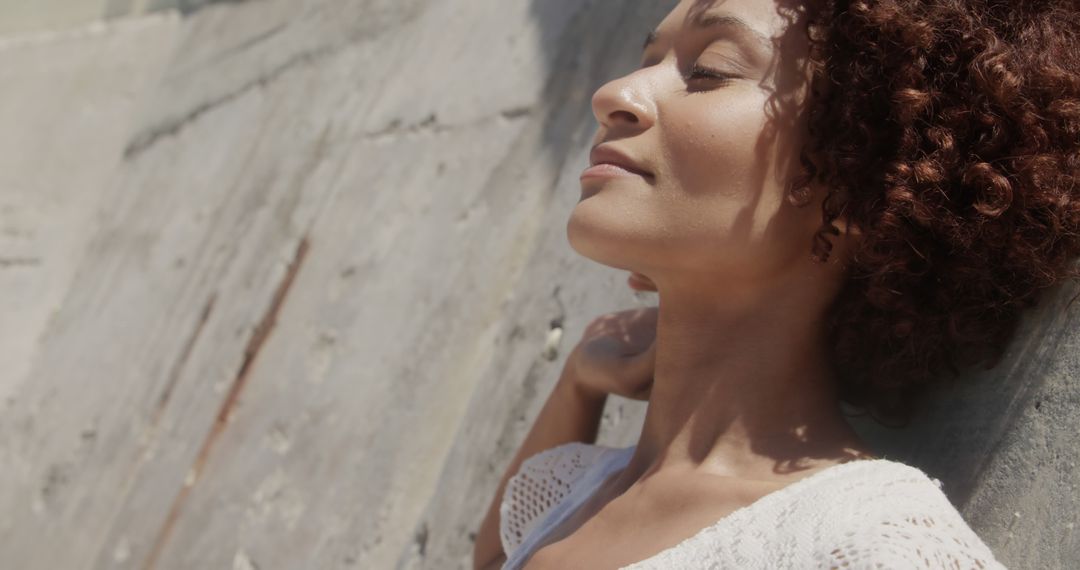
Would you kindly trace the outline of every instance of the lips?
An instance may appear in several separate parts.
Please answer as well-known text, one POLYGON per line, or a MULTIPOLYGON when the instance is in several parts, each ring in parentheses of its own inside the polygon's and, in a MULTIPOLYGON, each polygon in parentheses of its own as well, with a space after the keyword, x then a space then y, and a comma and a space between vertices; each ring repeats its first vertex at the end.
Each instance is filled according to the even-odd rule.
POLYGON ((628 155, 608 145, 603 144, 594 147, 590 153, 590 165, 594 166, 606 164, 615 166, 633 174, 636 174, 648 178, 652 178, 653 174, 628 155))

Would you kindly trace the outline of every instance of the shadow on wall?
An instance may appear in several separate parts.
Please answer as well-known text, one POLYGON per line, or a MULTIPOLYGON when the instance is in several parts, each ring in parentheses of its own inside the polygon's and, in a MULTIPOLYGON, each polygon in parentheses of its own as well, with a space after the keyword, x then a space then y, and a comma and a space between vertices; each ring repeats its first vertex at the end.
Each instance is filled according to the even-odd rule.
POLYGON ((549 71, 549 79, 542 96, 542 103, 551 106, 570 106, 574 111, 567 113, 551 108, 550 120, 545 123, 543 130, 543 143, 557 154, 579 150, 571 141, 591 138, 596 128, 591 106, 592 94, 605 83, 637 67, 641 56, 641 47, 646 36, 679 1, 673 0, 654 2, 639 2, 628 0, 616 2, 592 0, 572 2, 554 2, 550 0, 531 0, 529 12, 541 31, 541 45, 549 71), (569 24, 565 23, 567 10, 576 10, 569 24))
MULTIPOLYGON (((484 191, 489 211, 511 210, 498 205, 499 201, 523 199, 506 188, 549 193, 541 198, 533 245, 524 255, 522 273, 515 278, 514 294, 501 310, 505 327, 475 391, 440 474, 436 489, 413 533, 413 539, 394 566, 400 570, 427 568, 459 568, 468 566, 477 523, 489 504, 504 468, 516 452, 531 422, 527 419, 558 374, 559 362, 546 360, 524 332, 516 331, 515 323, 547 323, 554 315, 549 311, 553 288, 561 285, 569 321, 578 321, 611 304, 609 273, 570 250, 565 237, 566 220, 581 191, 574 167, 584 166, 597 125, 590 103, 596 88, 638 67, 644 38, 678 2, 671 0, 644 3, 637 0, 529 0, 527 4, 546 77, 540 94, 530 109, 522 133, 488 180, 484 191)), ((605 432, 606 438, 634 441, 638 434, 633 417, 605 432)))
POLYGON ((1080 539, 1072 530, 1078 499, 1073 489, 1080 481, 1075 467, 1080 458, 1073 436, 1080 414, 1080 387, 1075 380, 1080 374, 1080 300, 1072 301, 1080 292, 1078 285, 1066 283, 1047 293, 1036 308, 1023 316, 1021 325, 1000 363, 990 370, 969 370, 954 383, 946 383, 932 396, 925 411, 902 430, 889 430, 862 418, 854 425, 884 456, 916 465, 943 481, 945 492, 989 544, 1009 544, 1009 559, 1042 560, 1051 568, 1080 554, 1080 539))

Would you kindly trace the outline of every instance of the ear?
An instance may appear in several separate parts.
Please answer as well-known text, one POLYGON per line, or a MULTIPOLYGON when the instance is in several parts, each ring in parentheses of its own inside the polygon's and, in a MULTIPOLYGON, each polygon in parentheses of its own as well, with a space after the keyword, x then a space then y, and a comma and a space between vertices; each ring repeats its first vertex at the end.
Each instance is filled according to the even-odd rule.
POLYGON ((862 232, 858 227, 851 223, 850 219, 845 212, 841 212, 841 214, 833 220, 833 225, 839 229, 841 235, 848 239, 852 239, 857 240, 861 238, 862 232))
POLYGON ((857 244, 861 241, 862 231, 852 221, 848 215, 846 208, 842 208, 839 214, 830 223, 832 229, 825 233, 821 232, 823 225, 823 210, 825 201, 829 196, 829 188, 816 184, 802 188, 794 187, 789 194, 789 201, 806 211, 814 242, 813 250, 815 254, 822 253, 825 246, 829 250, 828 263, 846 267, 857 244), (820 242, 826 239, 828 246, 820 242))
POLYGON ((836 231, 828 237, 832 246, 828 262, 837 264, 846 270, 856 249, 861 241, 863 233, 860 228, 855 225, 844 211, 831 222, 836 231))

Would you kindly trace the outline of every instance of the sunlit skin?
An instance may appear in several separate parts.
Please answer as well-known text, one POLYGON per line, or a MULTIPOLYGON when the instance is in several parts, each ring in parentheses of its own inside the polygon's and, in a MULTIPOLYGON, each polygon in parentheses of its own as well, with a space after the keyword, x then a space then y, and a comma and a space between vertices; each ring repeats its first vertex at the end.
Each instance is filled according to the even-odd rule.
POLYGON ((591 559, 612 567, 644 559, 683 540, 739 507, 827 467, 872 454, 841 415, 827 354, 824 324, 828 306, 840 291, 853 234, 840 233, 829 261, 821 264, 811 257, 812 234, 820 227, 822 188, 803 200, 789 199, 788 183, 796 171, 798 151, 805 139, 801 114, 806 93, 806 34, 791 24, 800 4, 773 0, 684 0, 659 25, 643 53, 641 67, 600 87, 591 102, 598 125, 593 144, 623 153, 650 175, 635 174, 609 165, 588 169, 581 178, 582 197, 567 223, 568 240, 575 251, 601 264, 631 272, 631 287, 657 290, 659 302, 653 382, 643 429, 629 466, 617 474, 529 560, 528 568, 557 567, 567 561, 584 568, 591 559))

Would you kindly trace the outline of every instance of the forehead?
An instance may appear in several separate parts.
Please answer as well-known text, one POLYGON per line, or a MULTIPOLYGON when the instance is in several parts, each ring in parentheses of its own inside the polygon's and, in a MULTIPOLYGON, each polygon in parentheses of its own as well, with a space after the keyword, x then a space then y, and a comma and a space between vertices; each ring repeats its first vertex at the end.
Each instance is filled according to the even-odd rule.
POLYGON ((790 7, 791 1, 787 0, 682 0, 664 19, 657 27, 654 33, 658 35, 677 34, 686 29, 690 29, 697 23, 710 20, 715 20, 714 16, 729 17, 737 23, 745 23, 752 31, 769 38, 776 37, 782 33, 791 20, 783 15, 790 7))

